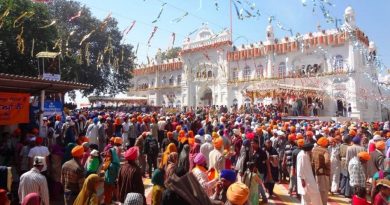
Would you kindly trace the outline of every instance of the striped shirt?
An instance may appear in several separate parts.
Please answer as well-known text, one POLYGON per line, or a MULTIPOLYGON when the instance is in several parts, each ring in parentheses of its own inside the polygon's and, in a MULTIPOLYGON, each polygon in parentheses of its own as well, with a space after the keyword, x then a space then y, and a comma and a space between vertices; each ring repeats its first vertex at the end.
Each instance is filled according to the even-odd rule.
POLYGON ((40 196, 44 205, 49 205, 49 196, 48 187, 46 179, 40 172, 37 168, 33 167, 31 170, 23 174, 20 178, 20 182, 18 192, 19 199, 21 203, 25 196, 31 193, 38 193, 40 196))

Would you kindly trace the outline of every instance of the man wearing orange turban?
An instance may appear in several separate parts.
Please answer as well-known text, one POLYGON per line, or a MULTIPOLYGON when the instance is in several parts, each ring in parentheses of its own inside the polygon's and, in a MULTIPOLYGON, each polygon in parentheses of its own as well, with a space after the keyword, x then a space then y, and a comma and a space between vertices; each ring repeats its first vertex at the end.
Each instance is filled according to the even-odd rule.
POLYGON ((230 185, 227 191, 227 200, 231 203, 229 204, 238 205, 243 205, 248 201, 249 195, 249 188, 244 184, 240 182, 237 182, 231 185, 230 185))
POLYGON ((223 139, 220 137, 219 137, 213 140, 214 149, 209 153, 209 169, 214 168, 219 174, 221 170, 225 168, 225 159, 223 153, 223 139))
POLYGON ((351 159, 348 165, 349 178, 351 187, 355 187, 355 189, 359 187, 363 189, 367 188, 366 187, 366 180, 367 180, 363 166, 364 163, 365 165, 369 159, 370 161, 370 156, 368 152, 364 151, 361 151, 355 156, 351 159))
POLYGON ((320 137, 322 138, 319 138, 317 143, 319 146, 314 147, 312 151, 312 160, 314 164, 314 166, 316 181, 318 185, 321 197, 322 205, 326 205, 328 201, 328 193, 330 185, 330 170, 331 172, 330 156, 329 152, 327 148, 328 144, 328 140, 324 137, 320 137))
POLYGON ((79 186, 79 181, 84 181, 84 168, 81 164, 81 160, 83 156, 84 152, 84 147, 80 145, 76 145, 71 151, 73 158, 63 164, 61 172, 61 183, 63 184, 64 188, 64 192, 65 204, 73 204, 73 203, 81 189, 81 186, 79 186))

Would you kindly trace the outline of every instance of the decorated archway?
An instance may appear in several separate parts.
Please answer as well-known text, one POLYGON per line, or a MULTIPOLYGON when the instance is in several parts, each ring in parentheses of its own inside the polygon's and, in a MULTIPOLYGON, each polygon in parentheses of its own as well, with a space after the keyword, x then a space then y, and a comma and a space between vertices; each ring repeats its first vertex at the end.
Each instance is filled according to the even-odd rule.
POLYGON ((204 105, 212 105, 213 103, 212 90, 208 87, 203 88, 205 89, 201 89, 198 96, 199 96, 199 101, 198 101, 199 103, 197 104, 204 105))

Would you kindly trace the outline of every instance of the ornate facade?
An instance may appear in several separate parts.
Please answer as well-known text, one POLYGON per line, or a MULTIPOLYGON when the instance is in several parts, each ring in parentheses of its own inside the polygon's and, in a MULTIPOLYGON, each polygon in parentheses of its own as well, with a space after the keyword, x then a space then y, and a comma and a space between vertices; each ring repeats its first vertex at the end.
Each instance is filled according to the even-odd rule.
POLYGON ((355 14, 353 8, 349 7, 344 12, 345 21, 341 29, 324 30, 294 37, 275 38, 272 24, 266 28, 266 41, 237 47, 232 45, 229 31, 225 31, 215 34, 205 25, 199 29, 194 39, 188 39, 183 43, 180 58, 161 61, 161 52, 157 53, 156 64, 134 69, 132 85, 129 90, 129 95, 148 97, 149 105, 171 106, 238 105, 264 103, 278 103, 286 104, 286 110, 292 107, 295 101, 300 100, 308 107, 314 103, 323 105, 319 115, 326 116, 334 116, 338 113, 348 112, 349 116, 367 120, 377 120, 381 118, 381 104, 372 97, 380 95, 378 87, 367 78, 367 74, 372 78, 377 79, 377 72, 372 60, 375 56, 376 49, 373 42, 369 42, 368 37, 355 25, 355 14))

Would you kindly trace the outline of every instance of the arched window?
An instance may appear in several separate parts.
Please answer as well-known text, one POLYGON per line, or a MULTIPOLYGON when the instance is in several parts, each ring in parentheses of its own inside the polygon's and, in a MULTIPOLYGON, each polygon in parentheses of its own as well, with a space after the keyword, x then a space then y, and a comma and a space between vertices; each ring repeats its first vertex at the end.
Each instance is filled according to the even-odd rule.
POLYGON ((336 55, 334 59, 333 67, 334 71, 342 71, 343 69, 343 56, 339 55, 336 55))
POLYGON ((281 62, 279 65, 278 72, 278 77, 280 78, 284 78, 286 75, 286 64, 285 62, 281 62))
POLYGON ((163 84, 161 85, 166 85, 167 83, 167 81, 166 76, 163 76, 162 79, 161 83, 163 84))
POLYGON ((256 68, 256 78, 260 78, 264 77, 264 70, 263 65, 258 65, 256 68))
POLYGON ((251 77, 251 68, 249 66, 245 66, 243 72, 243 76, 244 80, 249 80, 251 77))
POLYGON ((180 73, 177 77, 177 84, 180 85, 182 80, 181 74, 180 73))
POLYGON ((208 70, 207 76, 208 78, 212 78, 213 76, 213 74, 211 70, 209 72, 208 70))
POLYGON ((169 79, 169 85, 173 85, 174 83, 174 79, 172 75, 169 79))
POLYGON ((232 80, 238 80, 238 69, 237 68, 233 68, 232 71, 232 80))

